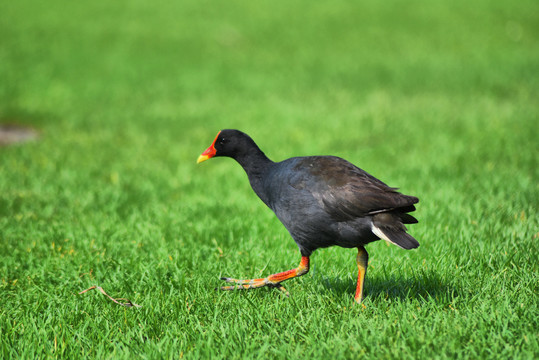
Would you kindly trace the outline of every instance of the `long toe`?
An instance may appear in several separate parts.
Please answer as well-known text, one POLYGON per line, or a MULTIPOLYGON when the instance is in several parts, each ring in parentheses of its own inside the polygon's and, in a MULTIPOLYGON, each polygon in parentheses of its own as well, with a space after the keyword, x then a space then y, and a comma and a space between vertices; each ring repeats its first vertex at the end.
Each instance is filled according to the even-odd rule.
POLYGON ((281 291, 287 298, 288 296, 289 298, 290 294, 286 289, 286 288, 285 288, 280 283, 276 285, 274 286, 281 291))
POLYGON ((266 278, 254 279, 243 279, 225 278, 221 278, 221 280, 231 283, 236 284, 234 285, 221 287, 222 290, 237 290, 250 289, 273 285, 275 285, 266 278))

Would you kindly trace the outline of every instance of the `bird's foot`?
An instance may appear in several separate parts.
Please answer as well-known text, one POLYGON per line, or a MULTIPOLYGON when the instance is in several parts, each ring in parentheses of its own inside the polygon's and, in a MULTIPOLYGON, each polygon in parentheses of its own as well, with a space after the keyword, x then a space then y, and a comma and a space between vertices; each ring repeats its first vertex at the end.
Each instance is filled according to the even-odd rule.
POLYGON ((309 269, 309 256, 302 256, 300 264, 297 268, 282 272, 270 275, 266 278, 248 279, 233 279, 235 278, 222 277, 221 280, 234 284, 232 285, 220 287, 220 289, 228 291, 233 290, 244 290, 265 287, 271 287, 276 288, 283 292, 285 296, 289 296, 289 292, 281 285, 281 282, 296 277, 301 276, 307 273, 309 269))

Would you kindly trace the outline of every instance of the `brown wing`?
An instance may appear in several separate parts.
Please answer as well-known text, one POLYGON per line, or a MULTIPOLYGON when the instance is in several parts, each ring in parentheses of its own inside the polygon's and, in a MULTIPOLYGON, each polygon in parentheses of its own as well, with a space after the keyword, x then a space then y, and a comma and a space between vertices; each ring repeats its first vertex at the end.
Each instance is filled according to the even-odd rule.
POLYGON ((305 171, 307 176, 303 181, 304 185, 320 203, 331 217, 339 221, 344 221, 364 216, 398 209, 404 213, 415 210, 414 204, 419 201, 416 197, 403 195, 376 178, 342 158, 330 156, 303 157, 296 166, 297 170, 305 171))

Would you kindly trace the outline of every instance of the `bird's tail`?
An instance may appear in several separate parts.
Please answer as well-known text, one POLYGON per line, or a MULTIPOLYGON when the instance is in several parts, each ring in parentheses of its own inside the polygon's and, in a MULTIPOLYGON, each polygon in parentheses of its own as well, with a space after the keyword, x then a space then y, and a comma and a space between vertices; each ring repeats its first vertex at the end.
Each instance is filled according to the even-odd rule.
POLYGON ((388 213, 381 213, 383 214, 378 214, 373 217, 372 226, 372 231, 376 236, 404 249, 413 249, 419 247, 419 242, 406 232, 406 228, 402 221, 401 217, 399 215, 388 213))

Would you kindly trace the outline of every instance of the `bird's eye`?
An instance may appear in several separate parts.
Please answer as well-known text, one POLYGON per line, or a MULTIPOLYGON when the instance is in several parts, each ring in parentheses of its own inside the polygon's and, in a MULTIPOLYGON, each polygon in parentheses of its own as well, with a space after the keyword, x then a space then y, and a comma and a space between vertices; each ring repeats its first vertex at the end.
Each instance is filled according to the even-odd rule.
POLYGON ((227 143, 228 141, 227 139, 223 138, 221 138, 219 142, 220 145, 223 145, 227 143))

